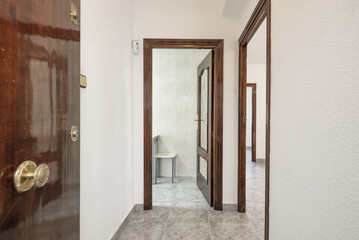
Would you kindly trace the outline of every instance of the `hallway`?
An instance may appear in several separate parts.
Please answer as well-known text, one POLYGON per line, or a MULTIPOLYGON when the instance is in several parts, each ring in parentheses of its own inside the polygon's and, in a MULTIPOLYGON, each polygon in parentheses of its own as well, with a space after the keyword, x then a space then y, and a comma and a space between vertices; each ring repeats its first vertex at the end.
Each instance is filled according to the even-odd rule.
POLYGON ((181 239, 230 240, 359 240, 359 228, 359 0, 320 0, 316 1, 262 0, 118 0, 92 1, 81 0, 61 1, 31 0, 23 1, 2 0, 0 14, 0 202, 0 240, 164 240, 181 239))
POLYGON ((195 179, 189 178, 180 178, 173 184, 164 178, 159 180, 158 184, 153 185, 154 209, 149 211, 142 211, 142 205, 137 205, 135 211, 129 216, 129 220, 112 240, 137 240, 144 239, 159 240, 172 239, 205 240, 209 239, 216 240, 226 240, 230 239, 247 240, 260 240, 264 238, 264 161, 259 159, 256 163, 251 162, 250 155, 250 149, 247 149, 247 213, 241 213, 237 212, 236 205, 224 205, 224 211, 215 211, 211 209, 196 185, 195 179))

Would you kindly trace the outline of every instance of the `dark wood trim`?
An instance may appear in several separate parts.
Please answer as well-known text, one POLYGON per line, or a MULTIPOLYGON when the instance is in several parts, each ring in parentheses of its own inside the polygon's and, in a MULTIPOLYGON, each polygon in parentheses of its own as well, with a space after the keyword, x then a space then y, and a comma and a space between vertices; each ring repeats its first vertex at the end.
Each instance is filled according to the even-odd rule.
POLYGON ((245 212, 246 208, 246 172, 245 139, 246 103, 246 96, 247 66, 247 45, 248 43, 261 25, 264 20, 267 19, 267 48, 266 77, 266 156, 265 163, 266 163, 265 178, 265 240, 269 240, 269 205, 270 183, 270 121, 271 99, 271 0, 260 0, 255 9, 248 22, 239 39, 239 99, 239 125, 238 162, 239 169, 238 172, 238 212, 245 212))
POLYGON ((252 130, 251 134, 251 138, 252 158, 251 156, 252 162, 256 162, 256 114, 257 108, 256 101, 257 97, 256 94, 257 84, 255 83, 247 83, 247 87, 253 88, 252 89, 252 125, 251 130, 252 130))
POLYGON ((224 41, 220 39, 144 39, 144 210, 152 209, 152 48, 187 48, 210 49, 214 49, 214 125, 214 133, 213 172, 213 206, 215 210, 222 210, 223 206, 223 81, 224 41))
POLYGON ((266 163, 265 184, 265 240, 269 240, 269 212, 270 180, 270 129, 271 123, 270 125, 271 117, 271 0, 267 0, 267 44, 266 69, 267 73, 266 86, 266 110, 267 108, 266 115, 267 113, 266 122, 266 163))
POLYGON ((269 9, 268 10, 269 3, 268 5, 269 0, 260 0, 257 5, 248 22, 240 37, 238 41, 241 45, 246 45, 251 39, 261 25, 261 24, 268 15, 269 9))
POLYGON ((144 161, 144 209, 147 210, 152 209, 152 136, 152 75, 152 49, 150 45, 147 41, 144 41, 144 94, 143 92, 144 100, 144 161))
POLYGON ((247 67, 247 45, 243 45, 245 46, 240 46, 239 53, 239 109, 238 113, 239 125, 238 129, 239 131, 238 139, 239 143, 238 154, 238 212, 245 212, 246 202, 246 131, 246 89, 247 67))

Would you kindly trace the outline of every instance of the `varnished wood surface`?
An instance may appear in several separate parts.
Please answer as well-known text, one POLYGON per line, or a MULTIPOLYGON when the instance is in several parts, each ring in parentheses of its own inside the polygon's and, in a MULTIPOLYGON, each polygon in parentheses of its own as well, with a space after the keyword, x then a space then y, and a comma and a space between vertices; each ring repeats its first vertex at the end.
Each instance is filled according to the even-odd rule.
POLYGON ((265 184, 265 240, 269 240, 269 207, 270 203, 269 199, 270 193, 270 150, 270 146, 271 138, 270 140, 271 127, 271 123, 270 125, 271 119, 271 0, 267 0, 267 37, 266 35, 267 41, 267 45, 266 52, 267 50, 266 59, 266 111, 267 117, 266 126, 266 156, 265 163, 266 161, 265 184))
POLYGON ((247 45, 243 45, 245 46, 240 46, 239 61, 239 110, 238 115, 239 126, 238 128, 239 132, 238 139, 239 137, 238 160, 238 212, 245 212, 246 208, 246 90, 247 68, 247 45))
POLYGON ((197 112, 198 120, 197 139, 197 169, 197 185, 200 190, 211 207, 213 206, 212 181, 213 181, 212 174, 213 171, 212 144, 212 99, 213 67, 213 58, 214 54, 212 50, 205 58, 197 68, 197 112), (201 102, 202 86, 201 77, 203 73, 206 69, 208 70, 207 91, 207 103, 208 105, 206 110, 208 118, 207 121, 207 151, 201 147, 201 127, 203 122, 201 118, 201 112, 203 111, 201 108, 201 102), (207 162, 208 167, 207 170, 207 180, 202 177, 199 166, 200 164, 200 157, 204 158, 207 162))
POLYGON ((261 23, 265 20, 268 15, 269 9, 269 0, 260 0, 256 6, 249 20, 238 41, 241 45, 246 45, 252 38, 258 29, 261 25, 261 23))
POLYGON ((148 41, 144 41, 144 104, 144 165, 144 210, 148 210, 152 209, 152 159, 152 123, 152 47, 148 41))
POLYGON ((214 116, 214 139, 213 164, 213 206, 215 210, 222 210, 223 206, 223 53, 224 43, 222 39, 144 39, 144 210, 152 209, 152 123, 152 48, 183 48, 214 49, 214 102, 213 106, 214 116))
POLYGON ((246 118, 246 98, 245 91, 247 79, 247 45, 248 43, 266 18, 267 20, 267 34, 266 38, 267 42, 266 51, 267 54, 266 59, 266 155, 265 164, 266 164, 265 177, 265 240, 269 240, 269 205, 270 183, 270 124, 271 102, 271 0, 260 0, 257 5, 239 39, 239 99, 239 109, 238 113, 239 117, 239 123, 238 164, 239 165, 238 172, 238 212, 245 212, 246 208, 246 191, 245 182, 246 174, 245 163, 246 159, 245 152, 245 134, 246 136, 245 127, 242 120, 246 118))
MULTIPOLYGON (((0 11, 0 110, 1 114, 0 123, 0 240, 19 239, 23 240, 32 239, 44 240, 53 239, 79 239, 79 142, 71 143, 68 132, 71 126, 80 124, 79 73, 80 28, 72 24, 69 16, 70 10, 70 1, 58 1, 32 0, 24 1, 2 0, 0 11), (32 160, 37 164, 46 163, 50 169, 50 177, 48 183, 42 188, 34 187, 27 192, 21 193, 16 192, 13 183, 13 174, 17 167, 26 160, 32 160)), ((74 3, 80 11, 79 0, 73 0, 74 3)))

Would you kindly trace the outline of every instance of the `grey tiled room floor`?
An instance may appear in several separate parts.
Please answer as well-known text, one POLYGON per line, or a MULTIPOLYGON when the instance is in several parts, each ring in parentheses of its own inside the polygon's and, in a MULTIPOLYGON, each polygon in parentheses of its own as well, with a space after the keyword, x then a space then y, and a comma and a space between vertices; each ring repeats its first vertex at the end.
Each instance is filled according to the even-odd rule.
POLYGON ((174 240, 178 239, 199 240, 205 239, 218 240, 232 239, 245 240, 264 240, 264 161, 258 161, 254 164, 247 158, 247 213, 240 213, 235 210, 226 209, 223 211, 216 211, 212 210, 197 187, 194 179, 179 179, 173 184, 169 182, 169 179, 159 179, 159 183, 153 186, 153 201, 154 209, 149 211, 144 211, 140 209, 135 210, 131 215, 127 223, 115 239, 120 240, 174 240))
POLYGON ((170 178, 158 178, 158 183, 153 185, 153 206, 179 207, 185 207, 198 208, 211 209, 208 203, 202 194, 197 187, 195 178, 176 178, 174 183, 172 185, 170 178))

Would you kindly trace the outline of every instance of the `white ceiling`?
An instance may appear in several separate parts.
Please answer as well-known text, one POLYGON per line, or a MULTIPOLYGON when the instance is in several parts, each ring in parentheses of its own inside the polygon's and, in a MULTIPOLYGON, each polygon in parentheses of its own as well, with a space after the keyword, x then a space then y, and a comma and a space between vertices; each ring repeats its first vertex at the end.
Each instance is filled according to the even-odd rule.
MULTIPOLYGON (((245 11, 253 0, 218 0, 220 1, 220 5, 222 16, 225 17, 238 21, 240 20, 240 18, 245 11)), ((257 1, 259 0, 255 0, 257 1)))

